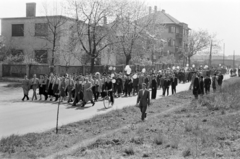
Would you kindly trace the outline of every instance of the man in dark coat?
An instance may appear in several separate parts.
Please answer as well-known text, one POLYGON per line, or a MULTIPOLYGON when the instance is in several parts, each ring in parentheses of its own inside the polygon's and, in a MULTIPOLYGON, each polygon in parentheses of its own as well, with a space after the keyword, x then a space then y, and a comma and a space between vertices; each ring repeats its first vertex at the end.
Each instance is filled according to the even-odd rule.
POLYGON ((139 105, 142 115, 141 116, 142 121, 144 121, 144 119, 145 119, 147 115, 146 110, 147 110, 147 106, 150 106, 150 92, 146 89, 146 85, 144 82, 142 85, 142 89, 140 90, 138 94, 137 101, 136 105, 140 104, 139 105))
POLYGON ((162 75, 159 73, 158 72, 157 79, 157 87, 160 88, 161 88, 161 83, 160 83, 162 75))
POLYGON ((156 99, 157 91, 157 85, 158 87, 156 77, 154 74, 151 84, 152 82, 151 86, 152 92, 151 97, 152 99, 156 99))
POLYGON ((128 75, 125 81, 124 85, 125 91, 124 89, 125 93, 125 97, 127 97, 128 94, 130 97, 131 87, 131 80, 129 76, 128 75))
POLYGON ((178 80, 175 75, 174 73, 171 78, 171 82, 172 94, 175 94, 176 92, 176 87, 178 84, 178 80))
POLYGON ((211 80, 208 73, 207 74, 204 80, 205 93, 208 94, 210 92, 211 80))
POLYGON ((199 86, 199 79, 195 72, 193 74, 193 86, 192 84, 193 88, 193 94, 196 100, 197 98, 198 100, 199 86))
POLYGON ((79 79, 77 77, 76 82, 76 84, 74 86, 75 89, 74 98, 73 106, 77 106, 75 105, 81 100, 83 100, 83 89, 82 84, 79 83, 79 79))
POLYGON ((133 78, 133 95, 134 97, 135 93, 138 93, 139 82, 139 78, 137 77, 138 78, 133 78))
POLYGON ((163 95, 164 97, 167 91, 167 97, 169 94, 169 87, 171 84, 171 82, 168 75, 167 76, 164 80, 163 88, 164 86, 163 95))
POLYGON ((118 76, 117 75, 116 84, 116 89, 118 97, 122 96, 121 95, 123 87, 122 89, 123 86, 122 79, 122 78, 118 76))
POLYGON ((218 84, 221 90, 223 79, 224 78, 221 72, 219 72, 218 79, 218 84))
POLYGON ((204 95, 204 83, 203 76, 200 77, 199 89, 199 93, 201 96, 204 95))

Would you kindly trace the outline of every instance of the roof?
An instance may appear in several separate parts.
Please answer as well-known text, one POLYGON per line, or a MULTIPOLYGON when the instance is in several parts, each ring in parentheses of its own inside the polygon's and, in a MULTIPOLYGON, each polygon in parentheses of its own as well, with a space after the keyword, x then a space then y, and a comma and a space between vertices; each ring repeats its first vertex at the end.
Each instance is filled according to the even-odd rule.
POLYGON ((164 11, 158 11, 155 13, 151 13, 151 14, 146 16, 142 18, 141 19, 143 20, 147 18, 152 18, 154 19, 156 24, 178 24, 178 25, 182 24, 182 23, 170 15, 168 14, 164 11))

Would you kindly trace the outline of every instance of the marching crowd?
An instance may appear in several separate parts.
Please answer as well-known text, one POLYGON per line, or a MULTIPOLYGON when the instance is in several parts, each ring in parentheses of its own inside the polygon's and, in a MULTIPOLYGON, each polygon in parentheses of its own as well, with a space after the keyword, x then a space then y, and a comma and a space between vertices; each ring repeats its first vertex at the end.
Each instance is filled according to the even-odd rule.
POLYGON ((107 95, 109 95, 111 104, 114 105, 114 98, 133 96, 137 95, 142 86, 143 82, 146 86, 146 89, 151 89, 151 99, 155 99, 157 95, 157 89, 163 89, 162 94, 163 96, 167 95, 168 97, 170 86, 172 94, 176 93, 176 88, 179 83, 192 82, 191 86, 193 90, 193 93, 196 98, 200 95, 204 94, 209 92, 211 84, 215 92, 217 84, 221 85, 224 76, 220 72, 216 74, 210 80, 210 74, 207 74, 205 78, 199 73, 192 71, 186 71, 183 69, 179 69, 175 70, 171 69, 167 69, 165 70, 160 70, 159 72, 151 71, 151 73, 141 72, 137 72, 129 74, 123 73, 113 73, 108 75, 104 74, 97 73, 93 75, 80 75, 72 74, 74 75, 65 74, 61 76, 52 74, 48 75, 41 75, 38 79, 35 73, 32 79, 28 79, 27 74, 24 78, 22 86, 24 95, 22 102, 26 99, 29 100, 29 90, 32 89, 33 91, 32 100, 38 100, 37 93, 38 89, 39 100, 62 101, 66 101, 74 106, 76 106, 81 100, 81 106, 84 107, 86 103, 91 102, 93 106, 98 100, 103 98, 107 95))

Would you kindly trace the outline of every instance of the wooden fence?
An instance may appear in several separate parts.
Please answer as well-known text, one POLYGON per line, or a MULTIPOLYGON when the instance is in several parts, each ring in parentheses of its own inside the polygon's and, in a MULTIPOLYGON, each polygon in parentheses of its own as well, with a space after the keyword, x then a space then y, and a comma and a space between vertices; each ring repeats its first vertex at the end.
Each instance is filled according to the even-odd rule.
MULTIPOLYGON (((35 75, 36 73, 39 78, 39 75, 44 74, 48 74, 50 73, 50 69, 49 65, 42 65, 24 64, 2 64, 2 76, 5 77, 24 77, 26 74, 30 77, 32 77, 34 73, 35 75)), ((58 65, 54 67, 54 72, 57 74, 62 75, 66 73, 71 74, 89 74, 90 72, 90 66, 64 66, 58 65)), ((147 72, 153 70, 153 69, 157 70, 164 69, 170 67, 172 67, 172 65, 156 64, 154 65, 147 66, 131 65, 132 72, 135 72, 140 71, 144 68, 145 68, 147 72)), ((109 70, 109 66, 104 65, 100 65, 98 66, 94 66, 94 70, 93 72, 107 73, 111 72, 109 70)), ((119 65, 117 66, 113 66, 116 68, 115 72, 123 72, 125 67, 125 65, 119 65)))

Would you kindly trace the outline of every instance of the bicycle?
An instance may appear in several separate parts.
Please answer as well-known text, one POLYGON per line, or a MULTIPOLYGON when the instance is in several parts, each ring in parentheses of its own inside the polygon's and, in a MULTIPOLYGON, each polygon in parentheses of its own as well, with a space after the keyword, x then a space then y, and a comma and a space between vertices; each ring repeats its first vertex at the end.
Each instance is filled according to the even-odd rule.
POLYGON ((103 97, 103 103, 105 108, 107 109, 113 106, 112 102, 111 104, 111 99, 109 95, 108 91, 106 91, 106 95, 107 96, 103 97))

